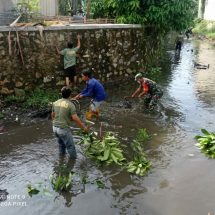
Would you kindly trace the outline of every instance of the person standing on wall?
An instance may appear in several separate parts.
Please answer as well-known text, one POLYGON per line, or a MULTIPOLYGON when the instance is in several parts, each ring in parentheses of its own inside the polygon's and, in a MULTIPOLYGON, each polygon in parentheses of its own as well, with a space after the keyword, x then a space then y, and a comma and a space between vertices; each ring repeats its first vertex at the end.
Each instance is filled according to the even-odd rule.
POLYGON ((71 89, 68 87, 64 86, 61 90, 61 92, 62 98, 57 100, 53 103, 51 117, 52 117, 53 131, 57 139, 59 146, 59 155, 63 157, 66 153, 66 149, 71 159, 76 159, 77 156, 73 138, 70 127, 73 120, 84 132, 88 133, 88 128, 83 124, 79 118, 76 113, 76 110, 74 105, 69 99, 71 95, 71 89))
POLYGON ((68 47, 62 50, 60 52, 57 46, 56 47, 57 53, 64 56, 64 73, 66 85, 67 86, 73 87, 77 80, 76 79, 76 54, 77 52, 80 48, 81 43, 80 42, 80 36, 78 33, 77 38, 77 45, 75 48, 74 45, 72 42, 68 42, 67 46, 68 47))
POLYGON ((92 73, 92 71, 94 70, 90 69, 89 70, 82 72, 82 79, 85 83, 86 81, 86 86, 82 91, 81 93, 76 96, 75 95, 75 99, 80 99, 86 97, 90 97, 92 98, 90 106, 90 110, 86 112, 86 118, 89 120, 94 116, 98 117, 99 115, 99 108, 102 103, 106 98, 107 96, 105 90, 103 86, 97 79, 93 78, 92 73))

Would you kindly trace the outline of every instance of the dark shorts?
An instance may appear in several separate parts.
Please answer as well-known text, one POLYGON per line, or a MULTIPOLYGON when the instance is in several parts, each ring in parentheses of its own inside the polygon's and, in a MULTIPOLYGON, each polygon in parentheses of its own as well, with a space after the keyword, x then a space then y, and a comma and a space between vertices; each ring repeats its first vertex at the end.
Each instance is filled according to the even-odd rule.
POLYGON ((70 67, 69 67, 65 69, 64 70, 64 76, 67 77, 72 77, 72 79, 75 75, 76 77, 76 70, 75 65, 70 67))

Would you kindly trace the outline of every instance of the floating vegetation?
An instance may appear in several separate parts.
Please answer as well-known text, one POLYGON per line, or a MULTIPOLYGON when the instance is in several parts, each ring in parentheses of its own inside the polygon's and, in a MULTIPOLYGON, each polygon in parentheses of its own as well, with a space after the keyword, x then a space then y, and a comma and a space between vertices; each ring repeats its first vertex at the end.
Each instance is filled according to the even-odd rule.
POLYGON ((71 172, 68 167, 64 164, 59 166, 58 166, 52 175, 50 175, 50 178, 52 186, 55 191, 67 191, 71 189, 73 180, 74 172, 71 172))
POLYGON ((137 134, 136 140, 139 142, 144 142, 150 138, 150 136, 145 128, 141 128, 141 130, 140 128, 137 134))
POLYGON ((135 156, 133 161, 129 162, 127 166, 127 170, 130 174, 131 173, 142 176, 146 175, 148 171, 149 171, 151 166, 151 162, 146 158, 144 154, 140 154, 142 155, 137 155, 135 156))
POLYGON ((133 140, 131 146, 133 153, 133 161, 126 163, 126 160, 121 145, 120 147, 120 142, 112 133, 108 132, 107 132, 105 136, 100 140, 96 138, 91 134, 85 135, 84 136, 80 143, 87 147, 85 151, 86 155, 91 158, 97 161, 98 163, 103 164, 109 165, 113 163, 117 164, 118 165, 124 165, 128 172, 142 176, 146 175, 149 170, 151 166, 151 162, 147 159, 143 149, 143 143, 150 138, 150 136, 144 127, 138 131, 136 139, 133 140))
MULTIPOLYGON (((91 158, 95 159, 100 163, 104 163, 108 165, 114 163, 118 165, 122 165, 125 160, 125 158, 123 154, 123 150, 121 149, 119 140, 111 133, 109 131, 103 138, 102 140, 94 140, 93 143, 90 144, 86 150, 86 154, 91 158)), ((92 142, 92 138, 90 141, 92 142)))
POLYGON ((39 193, 41 191, 39 190, 35 187, 33 187, 33 186, 29 184, 28 186, 27 184, 27 191, 30 197, 31 196, 32 198, 32 195, 35 195, 39 193))
POLYGON ((133 161, 131 161, 127 164, 126 168, 129 173, 132 173, 137 175, 142 176, 146 175, 148 171, 149 171, 152 164, 151 163, 146 157, 146 156, 143 149, 143 143, 150 138, 150 136, 144 127, 138 131, 138 133, 136 139, 133 140, 131 144, 131 147, 133 151, 134 157, 133 161))
POLYGON ((213 132, 209 132, 205 129, 201 129, 201 132, 205 135, 198 135, 194 137, 196 138, 198 142, 199 143, 195 144, 201 151, 203 153, 208 157, 211 158, 215 158, 215 133, 213 132))
POLYGON ((52 196, 51 192, 40 182, 41 183, 38 183, 34 185, 28 184, 27 187, 27 191, 30 197, 33 197, 31 196, 39 194, 47 196, 52 196))

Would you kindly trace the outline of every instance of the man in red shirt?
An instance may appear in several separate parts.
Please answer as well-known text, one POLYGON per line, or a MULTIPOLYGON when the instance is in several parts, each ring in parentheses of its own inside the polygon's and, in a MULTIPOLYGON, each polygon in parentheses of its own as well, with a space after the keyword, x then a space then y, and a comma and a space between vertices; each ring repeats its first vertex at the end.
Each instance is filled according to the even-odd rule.
POLYGON ((138 96, 139 97, 144 97, 144 103, 146 107, 146 108, 153 109, 156 104, 157 104, 158 100, 162 97, 163 93, 161 89, 157 86, 156 82, 153 81, 144 77, 143 76, 141 73, 138 73, 135 77, 135 81, 136 81, 140 84, 138 88, 132 95, 132 97, 138 96))

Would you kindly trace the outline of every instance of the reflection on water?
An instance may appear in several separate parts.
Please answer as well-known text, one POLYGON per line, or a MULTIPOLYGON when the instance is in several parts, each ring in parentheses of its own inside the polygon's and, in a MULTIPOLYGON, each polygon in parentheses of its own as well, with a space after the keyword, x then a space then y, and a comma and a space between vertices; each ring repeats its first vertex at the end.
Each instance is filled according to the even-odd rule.
MULTIPOLYGON (((27 207, 11 207, 1 206, 0 211, 2 215, 23 214, 50 214, 101 215, 127 214, 162 215, 205 214, 209 211, 215 211, 213 200, 215 196, 212 188, 215 178, 215 173, 210 170, 214 168, 214 161, 206 159, 195 146, 194 136, 200 132, 200 128, 206 128, 210 131, 214 131, 215 101, 215 65, 214 61, 215 51, 208 43, 186 41, 180 53, 175 53, 172 47, 167 53, 167 58, 162 60, 167 64, 170 60, 171 66, 164 65, 165 70, 159 80, 164 92, 163 96, 157 110, 153 112, 142 111, 141 100, 131 100, 132 108, 124 108, 120 105, 124 97, 130 95, 137 87, 137 82, 127 82, 108 90, 109 98, 103 107, 101 120, 104 124, 103 131, 114 130, 122 140, 123 144, 129 145, 139 128, 146 128, 153 137, 144 146, 147 154, 153 163, 153 168, 147 177, 141 178, 129 174, 120 167, 97 167, 94 162, 85 157, 81 148, 77 145, 78 158, 74 166, 67 159, 59 161, 57 143, 51 131, 51 122, 47 121, 30 127, 9 128, 6 133, 0 135, 0 142, 1 146, 0 153, 1 158, 0 167, 0 190, 7 189, 9 194, 17 194, 25 196, 27 207), (49 176, 60 163, 64 163, 73 171, 77 173, 71 192, 54 192, 50 185, 49 176), (27 184, 33 184, 43 182, 53 195, 49 196, 38 195, 31 198, 27 195, 26 188, 27 184), (82 177, 87 177, 90 182, 100 179, 105 182, 105 188, 100 190, 95 183, 82 184, 82 177), (209 69, 201 70, 194 67, 194 61, 204 64, 210 64, 209 69), (171 72, 165 69, 171 67, 171 72)), ((98 131, 100 123, 95 126, 98 131)))

